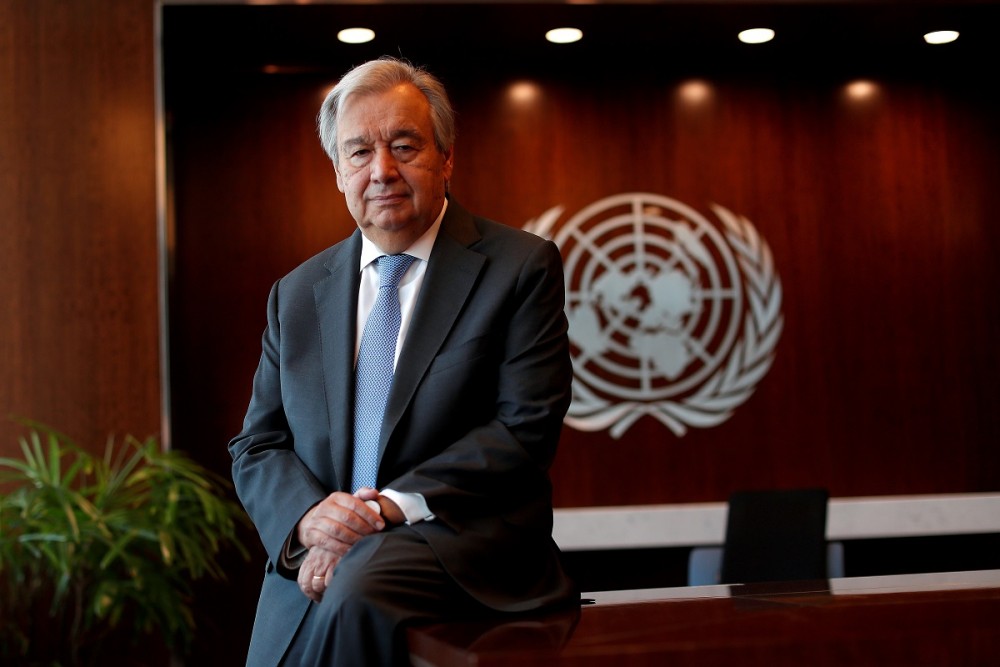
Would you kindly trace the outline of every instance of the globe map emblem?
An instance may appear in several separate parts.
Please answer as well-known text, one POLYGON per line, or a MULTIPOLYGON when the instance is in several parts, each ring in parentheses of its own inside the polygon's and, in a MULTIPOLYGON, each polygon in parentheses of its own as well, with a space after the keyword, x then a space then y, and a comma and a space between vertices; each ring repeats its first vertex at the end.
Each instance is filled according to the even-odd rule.
POLYGON ((554 232, 550 233, 563 209, 553 208, 525 227, 555 241, 563 254, 567 293, 566 309, 574 370, 573 399, 566 422, 579 430, 609 429, 617 438, 645 413, 655 417, 681 436, 689 426, 708 427, 726 420, 736 406, 746 400, 770 365, 780 328, 780 287, 768 250, 749 223, 720 207, 714 207, 724 225, 723 231, 695 209, 666 196, 644 193, 627 193, 602 199, 582 209, 554 232))

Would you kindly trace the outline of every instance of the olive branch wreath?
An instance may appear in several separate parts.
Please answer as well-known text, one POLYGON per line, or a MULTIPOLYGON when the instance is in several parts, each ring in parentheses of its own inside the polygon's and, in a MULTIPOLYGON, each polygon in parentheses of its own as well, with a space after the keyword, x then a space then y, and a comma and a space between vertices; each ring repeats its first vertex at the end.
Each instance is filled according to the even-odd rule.
MULTIPOLYGON (((747 298, 742 337, 735 342, 726 363, 694 393, 678 401, 667 400, 654 403, 622 402, 613 404, 599 397, 582 383, 573 383, 573 401, 565 421, 572 427, 588 431, 608 429, 612 437, 619 439, 642 415, 649 415, 657 419, 679 437, 683 437, 690 427, 707 428, 719 425, 731 417, 734 410, 751 396, 772 365, 775 349, 783 328, 783 318, 781 314, 782 289, 769 247, 748 219, 734 214, 722 206, 711 204, 712 209, 725 226, 726 239, 738 257, 747 298)), ((525 225, 525 229, 549 238, 552 227, 562 211, 562 207, 554 207, 525 225)))

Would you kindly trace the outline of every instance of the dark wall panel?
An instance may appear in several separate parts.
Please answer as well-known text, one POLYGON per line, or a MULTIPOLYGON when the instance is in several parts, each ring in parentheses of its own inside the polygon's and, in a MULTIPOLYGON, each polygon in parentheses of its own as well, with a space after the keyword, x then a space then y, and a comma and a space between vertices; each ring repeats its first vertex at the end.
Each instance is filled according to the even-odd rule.
POLYGON ((755 394, 724 426, 679 437, 645 417, 620 440, 568 431, 555 471, 557 501, 566 505, 720 500, 734 489, 763 486, 823 485, 838 496, 994 490, 1000 482, 995 447, 999 427, 988 406, 997 399, 995 338, 1000 324, 992 304, 1000 276, 992 263, 999 236, 989 220, 998 203, 996 105, 976 86, 876 78, 873 97, 852 101, 845 96, 844 79, 729 81, 710 81, 712 96, 692 106, 677 102, 684 83, 643 79, 629 85, 617 80, 574 89, 545 86, 542 118, 512 109, 501 86, 460 98, 466 106, 455 188, 482 211, 512 211, 506 219, 518 225, 559 202, 572 212, 604 196, 629 191, 664 193, 705 212, 712 201, 749 217, 771 246, 784 288, 785 327, 774 366, 755 394), (461 168, 485 155, 487 167, 461 168))
MULTIPOLYGON (((850 102, 841 79, 705 78, 706 97, 686 103, 683 93, 690 81, 645 77, 574 82, 543 73, 531 79, 537 95, 531 103, 512 101, 511 88, 520 78, 493 77, 450 81, 460 121, 453 194, 472 209, 518 227, 557 204, 567 208, 562 220, 601 198, 625 192, 662 193, 711 216, 711 202, 747 217, 771 247, 783 288, 784 328, 773 367, 731 419, 714 429, 691 429, 681 438, 654 419, 643 417, 619 438, 567 429, 554 472, 557 504, 566 506, 721 500, 733 489, 762 486, 824 485, 836 496, 996 490, 998 421, 988 407, 997 401, 995 341, 1000 325, 993 303, 999 276, 991 261, 998 237, 989 213, 996 208, 997 138, 993 105, 974 86, 876 78, 873 97, 850 102)), ((223 466, 223 441, 238 429, 257 356, 267 288, 283 272, 353 229, 329 166, 314 137, 313 117, 329 78, 250 75, 228 85, 216 85, 175 101, 173 134, 178 219, 174 322, 175 433, 180 444, 214 430, 219 446, 212 455, 223 466)))
MULTIPOLYGON (((161 431, 157 231, 156 218, 153 3, 130 0, 5 0, 0 3, 0 317, 0 456, 21 456, 17 440, 26 430, 9 417, 38 420, 70 436, 91 452, 103 452, 109 435, 159 436, 161 431)), ((129 647, 123 645, 106 665, 140 665, 129 647)), ((145 647, 141 663, 154 667, 168 664, 169 656, 145 647)), ((53 622, 39 616, 38 628, 59 632, 53 622)))
MULTIPOLYGON (((678 436, 658 421, 643 416, 619 438, 567 428, 553 471, 557 507, 723 500, 737 488, 823 485, 835 496, 990 491, 1000 488, 1000 421, 991 408, 1000 401, 1000 358, 993 350, 1000 328, 995 296, 1000 277, 994 265, 1000 234, 990 218, 999 205, 1000 131, 997 102, 977 74, 985 61, 959 51, 937 64, 865 51, 817 68, 812 51, 758 58, 705 44, 675 28, 676 49, 646 59, 633 44, 601 45, 589 51, 538 52, 513 28, 525 15, 492 6, 302 7, 309 20, 288 22, 282 8, 167 7, 165 39, 175 236, 171 281, 171 392, 174 442, 225 474, 230 464, 224 445, 240 428, 260 347, 268 287, 285 272, 354 229, 314 130, 316 110, 329 87, 350 65, 385 52, 402 53, 441 75, 453 96, 460 124, 452 192, 469 209, 518 227, 556 205, 566 207, 561 222, 594 201, 625 192, 648 192, 676 199, 711 219, 713 202, 747 218, 769 244, 783 288, 783 329, 772 368, 726 423, 678 436), (421 25, 418 39, 400 35, 400 47, 344 47, 321 35, 339 26, 384 17, 392 41, 401 26, 421 25), (489 24, 510 49, 496 49, 454 26, 489 24), (851 101, 844 86, 862 77, 876 84, 872 97, 851 101)), ((204 623, 197 664, 238 664, 231 647, 246 646, 259 579, 259 560, 228 567, 235 586, 202 588, 199 615, 204 623)))
MULTIPOLYGON (((559 506, 720 499, 734 487, 826 483, 834 495, 998 490, 998 318, 996 298, 998 132, 987 59, 976 53, 936 68, 917 61, 877 71, 884 57, 856 58, 845 49, 822 71, 811 57, 761 68, 726 51, 707 65, 692 54, 695 20, 675 21, 655 38, 684 47, 653 62, 627 45, 607 46, 591 60, 540 53, 502 24, 503 9, 479 6, 468 24, 491 24, 513 50, 475 59, 467 51, 478 40, 448 26, 456 8, 420 7, 395 25, 426 38, 404 50, 445 77, 461 113, 455 195, 475 210, 517 226, 558 202, 571 211, 607 195, 641 189, 674 197, 703 212, 712 201, 750 218, 771 245, 785 290, 785 328, 773 368, 747 403, 724 425, 678 438, 657 422, 643 418, 621 440, 569 430, 553 473, 559 506), (528 75, 542 88, 540 103, 525 109, 506 102, 505 87, 528 75), (840 86, 861 74, 883 85, 870 104, 847 105, 840 86), (716 91, 702 106, 682 104, 678 87, 691 77, 703 77, 716 91)), ((0 298, 6 320, 0 331, 0 412, 41 419, 97 448, 109 432, 154 433, 160 431, 154 159, 154 3, 131 0, 19 0, 0 3, 0 298)), ((296 32, 265 18, 249 52, 221 45, 222 36, 254 35, 250 24, 219 31, 204 15, 233 8, 193 7, 206 34, 237 67, 231 71, 203 58, 189 35, 182 44, 190 68, 170 87, 177 196, 172 365, 175 443, 225 473, 225 441, 239 426, 257 356, 267 286, 299 261, 349 232, 352 225, 313 135, 313 118, 324 88, 351 63, 386 51, 340 51, 324 43, 325 75, 241 76, 247 61, 287 41, 306 49, 321 21, 296 32)), ((259 579, 257 564, 231 567, 233 584, 201 593, 202 664, 240 664, 259 579)), ((910 11, 880 10, 894 46, 910 11)), ((12 427, 4 421, 0 455, 16 452, 12 427)), ((360 6, 335 10, 352 18, 379 10, 360 6)), ((973 20, 960 27, 972 37, 990 22, 973 20)), ((665 7, 688 20, 696 9, 665 7)), ((530 13, 540 21, 553 10, 538 6, 530 13)))
POLYGON ((75 438, 87 447, 102 451, 108 434, 159 435, 160 429, 157 277, 158 273, 155 195, 153 49, 153 16, 151 3, 116 0, 0 2, 0 310, 4 317, 0 337, 0 455, 19 453, 16 436, 24 431, 6 418, 12 415, 43 421, 75 438))

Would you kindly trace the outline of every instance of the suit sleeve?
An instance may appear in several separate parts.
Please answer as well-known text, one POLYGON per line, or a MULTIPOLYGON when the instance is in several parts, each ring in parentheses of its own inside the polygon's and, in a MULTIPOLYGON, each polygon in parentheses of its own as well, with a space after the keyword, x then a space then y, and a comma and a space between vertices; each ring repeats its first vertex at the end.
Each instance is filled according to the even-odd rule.
POLYGON ((267 325, 262 337, 262 354, 254 377, 252 394, 241 432, 228 445, 233 460, 232 473, 237 494, 255 525, 272 563, 280 564, 286 540, 303 514, 327 495, 323 487, 294 450, 294 438, 286 417, 282 397, 280 366, 281 344, 281 329, 279 317, 279 282, 272 287, 268 300, 267 325))

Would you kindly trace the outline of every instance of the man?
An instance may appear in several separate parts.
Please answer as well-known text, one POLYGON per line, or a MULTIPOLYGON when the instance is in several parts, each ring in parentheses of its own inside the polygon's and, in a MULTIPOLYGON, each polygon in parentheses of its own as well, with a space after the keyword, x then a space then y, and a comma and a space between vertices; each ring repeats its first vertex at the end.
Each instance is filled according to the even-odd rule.
POLYGON ((555 245, 525 232, 471 215, 446 193, 453 166, 454 117, 443 86, 428 73, 398 60, 382 59, 353 68, 329 94, 319 114, 320 136, 359 232, 310 259, 275 284, 269 297, 263 348, 243 429, 230 443, 235 487, 269 554, 247 665, 408 665, 404 625, 495 612, 520 612, 576 601, 578 594, 560 567, 558 551, 551 538, 552 506, 548 473, 569 401, 571 376, 561 258, 555 245), (369 366, 369 329, 381 331, 394 318, 396 348, 381 355, 390 365, 381 404, 371 408, 369 366), (404 254, 399 285, 384 292, 387 268, 404 254))

